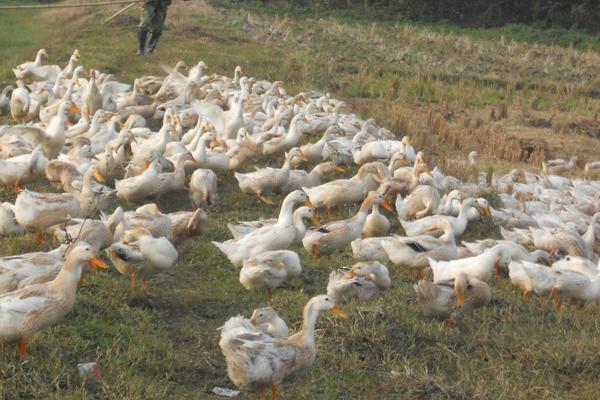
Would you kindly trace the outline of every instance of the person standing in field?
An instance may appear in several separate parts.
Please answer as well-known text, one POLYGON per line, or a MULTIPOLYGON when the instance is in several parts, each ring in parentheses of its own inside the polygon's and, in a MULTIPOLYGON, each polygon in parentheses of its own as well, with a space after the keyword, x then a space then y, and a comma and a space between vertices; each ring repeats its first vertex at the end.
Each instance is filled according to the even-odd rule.
POLYGON ((167 13, 167 7, 171 4, 171 0, 145 0, 137 2, 138 7, 142 8, 140 22, 138 26, 138 55, 144 55, 146 48, 146 40, 148 32, 151 32, 151 36, 148 44, 148 53, 152 54, 156 48, 157 44, 162 32, 167 13))

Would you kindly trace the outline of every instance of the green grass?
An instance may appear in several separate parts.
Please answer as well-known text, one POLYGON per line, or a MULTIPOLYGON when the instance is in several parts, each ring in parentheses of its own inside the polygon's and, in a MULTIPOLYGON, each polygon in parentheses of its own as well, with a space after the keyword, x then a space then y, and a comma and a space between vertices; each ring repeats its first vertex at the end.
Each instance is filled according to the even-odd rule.
MULTIPOLYGON (((121 81, 130 81, 139 74, 162 74, 159 63, 173 64, 181 58, 190 64, 203 59, 214 72, 231 75, 238 63, 258 79, 283 80, 289 93, 316 88, 330 90, 364 116, 376 115, 381 124, 396 129, 403 127, 423 142, 427 154, 436 154, 436 159, 455 159, 457 150, 425 122, 432 110, 445 114, 444 121, 468 140, 460 114, 473 119, 486 115, 491 107, 509 98, 516 107, 534 97, 544 97, 551 107, 570 101, 544 88, 544 78, 526 75, 527 81, 539 89, 512 89, 499 83, 489 84, 484 73, 498 66, 474 58, 463 61, 474 76, 423 74, 419 62, 423 54, 439 52, 438 42, 415 41, 414 65, 380 58, 387 47, 365 48, 363 43, 333 35, 328 42, 301 30, 302 20, 266 20, 276 34, 268 41, 262 28, 246 23, 246 14, 216 11, 203 5, 175 2, 169 17, 169 26, 154 57, 135 57, 135 11, 103 27, 98 21, 114 10, 77 11, 72 14, 29 14, 15 23, 14 14, 0 14, 0 80, 12 81, 10 67, 24 60, 31 60, 40 46, 48 48, 52 61, 65 63, 72 48, 80 48, 83 65, 115 73, 121 81), (306 41, 299 43, 286 32, 301 33, 306 41), (21 32, 19 45, 14 44, 14 30, 21 32), (334 42, 346 49, 336 55, 334 42)), ((233 177, 224 174, 219 181, 220 204, 209 210, 210 226, 202 236, 186 240, 179 248, 180 259, 173 273, 153 277, 147 292, 130 290, 129 281, 114 270, 87 276, 73 311, 64 322, 31 337, 28 360, 20 359, 11 344, 0 344, 0 399, 170 399, 213 398, 207 392, 214 386, 232 387, 218 343, 218 329, 231 315, 251 315, 252 309, 269 304, 265 293, 247 293, 239 283, 237 272, 210 242, 229 238, 226 222, 275 216, 278 210, 257 203, 253 197, 241 194, 233 177), (104 376, 102 384, 79 379, 76 364, 97 359, 104 376)), ((416 280, 400 268, 391 268, 393 286, 383 296, 367 304, 344 304, 349 320, 324 315, 319 323, 317 336, 319 353, 314 367, 282 388, 283 399, 372 399, 376 398, 469 399, 593 398, 597 392, 599 371, 598 306, 565 303, 559 312, 549 305, 537 306, 535 300, 524 303, 506 278, 493 283, 493 304, 465 319, 455 330, 444 329, 440 322, 423 319, 410 286, 416 280)), ((303 305, 311 296, 324 292, 330 270, 352 262, 348 249, 329 258, 317 259, 295 246, 303 261, 304 273, 275 292, 271 305, 297 330, 303 305)), ((38 249, 30 236, 1 239, 0 255, 17 254, 38 249)), ((498 235, 498 225, 480 223, 471 225, 464 238, 468 240, 498 235)), ((171 202, 163 202, 164 213, 189 206, 184 196, 175 196, 171 202)), ((331 20, 358 37, 364 33, 363 26, 331 20)), ((14 200, 15 195, 8 189, 0 190, 0 200, 14 200)), ((507 72, 497 72, 498 81, 508 81, 507 72)), ((239 399, 255 399, 254 393, 243 393, 239 399)), ((373 39, 390 32, 374 30, 373 39)), ((583 95, 589 107, 594 107, 593 99, 583 95)), ((45 190, 43 182, 29 187, 45 190)))
POLYGON ((223 0, 211 0, 210 2, 218 6, 233 9, 241 9, 261 14, 285 16, 308 19, 323 18, 329 18, 354 23, 373 23, 399 27, 404 25, 415 26, 424 31, 431 31, 441 33, 451 33, 466 36, 475 39, 496 40, 502 37, 506 40, 519 42, 572 47, 584 50, 600 50, 600 37, 577 29, 569 29, 558 27, 546 27, 542 23, 532 24, 509 24, 504 26, 492 28, 470 28, 442 21, 431 23, 432 22, 410 20, 396 10, 388 9, 383 6, 371 7, 366 10, 359 4, 349 9, 323 6, 318 4, 295 5, 289 2, 280 2, 276 4, 272 2, 223 0))

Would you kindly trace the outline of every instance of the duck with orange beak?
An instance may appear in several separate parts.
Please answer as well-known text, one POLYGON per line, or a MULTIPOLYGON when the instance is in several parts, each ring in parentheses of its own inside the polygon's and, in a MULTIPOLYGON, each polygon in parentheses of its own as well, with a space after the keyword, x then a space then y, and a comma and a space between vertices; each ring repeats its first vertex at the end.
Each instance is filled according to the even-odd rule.
POLYGON ((448 280, 433 282, 422 280, 412 286, 421 305, 424 316, 447 320, 448 326, 453 327, 455 322, 474 309, 486 306, 491 300, 491 291, 488 285, 484 282, 476 278, 471 277, 464 273, 460 273, 456 278, 448 280))
POLYGON ((97 257, 90 245, 82 241, 68 252, 63 266, 56 278, 49 282, 29 286, 0 296, 0 338, 9 341, 18 341, 17 350, 22 356, 26 356, 26 339, 45 327, 52 326, 64 318, 74 307, 77 288, 85 265, 89 264, 102 268, 108 268, 106 264, 97 257))
POLYGON ((256 391, 261 399, 265 399, 265 389, 271 388, 271 399, 277 399, 279 385, 287 378, 292 376, 311 367, 316 358, 317 352, 315 333, 315 329, 319 316, 323 312, 331 312, 342 318, 347 318, 346 314, 336 307, 332 299, 325 295, 318 295, 309 300, 304 307, 302 330, 286 339, 276 339, 258 329, 242 317, 234 317, 228 320, 221 329, 221 337, 219 345, 223 352, 227 364, 229 377, 236 386, 243 390, 256 391))
POLYGON ((341 304, 355 298, 362 302, 365 302, 387 289, 391 286, 391 281, 387 267, 379 262, 375 261, 373 262, 360 262, 351 266, 343 267, 331 273, 329 279, 327 290, 328 296, 334 300, 337 304, 341 304))
POLYGON ((409 237, 394 236, 391 240, 382 242, 382 246, 389 258, 395 265, 418 271, 427 268, 429 265, 428 258, 439 260, 451 260, 456 258, 457 250, 454 233, 452 226, 447 220, 442 220, 428 228, 427 233, 439 230, 444 231, 443 235, 438 238, 428 235, 409 237))

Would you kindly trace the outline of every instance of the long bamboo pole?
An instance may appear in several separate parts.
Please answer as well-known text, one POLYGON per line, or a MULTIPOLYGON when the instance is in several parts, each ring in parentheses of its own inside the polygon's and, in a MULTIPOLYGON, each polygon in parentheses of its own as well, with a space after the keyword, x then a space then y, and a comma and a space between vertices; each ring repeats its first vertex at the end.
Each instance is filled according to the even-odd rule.
POLYGON ((80 3, 42 4, 18 5, 10 5, 0 6, 0 10, 35 9, 58 8, 69 8, 92 7, 100 7, 109 5, 113 5, 128 4, 132 2, 131 0, 113 0, 115 1, 110 1, 94 3, 80 3))
POLYGON ((126 11, 130 8, 136 4, 135 0, 134 2, 130 2, 132 3, 128 5, 117 12, 103 21, 103 24, 108 22, 126 11))

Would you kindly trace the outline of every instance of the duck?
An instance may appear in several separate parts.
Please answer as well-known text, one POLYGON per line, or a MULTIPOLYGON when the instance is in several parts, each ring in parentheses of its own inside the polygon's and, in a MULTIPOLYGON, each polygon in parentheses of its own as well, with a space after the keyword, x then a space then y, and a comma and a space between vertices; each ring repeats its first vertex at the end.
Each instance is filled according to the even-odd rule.
POLYGON ((381 237, 359 238, 351 242, 351 246, 354 258, 361 260, 386 262, 390 261, 387 253, 383 247, 383 243, 387 242, 390 243, 394 243, 395 238, 390 236, 381 237))
MULTIPOLYGON (((340 128, 336 125, 331 125, 333 126, 328 127, 319 140, 313 143, 310 143, 300 146, 300 149, 308 160, 307 162, 312 164, 320 162, 323 158, 323 154, 326 144, 329 140, 340 132, 340 128)), ((295 164, 294 167, 298 167, 295 164)))
POLYGON ((170 233, 172 229, 171 220, 168 215, 162 213, 156 204, 152 203, 148 203, 135 209, 137 210, 125 212, 121 223, 117 227, 115 233, 115 240, 121 240, 127 230, 137 227, 142 227, 150 231, 154 237, 167 237, 170 233))
POLYGON ((104 185, 106 179, 95 165, 91 165, 83 176, 81 182, 75 181, 71 183, 72 187, 76 188, 80 204, 80 216, 87 218, 92 218, 97 216, 100 212, 108 209, 114 204, 116 197, 116 191, 109 187, 104 185))
POLYGON ((403 199, 399 193, 396 199, 395 208, 399 219, 406 220, 419 219, 432 214, 439 208, 441 199, 438 190, 431 186, 427 185, 420 185, 413 190, 410 195, 403 199))
POLYGON ((200 168, 194 171, 190 179, 188 192, 192 205, 195 209, 208 206, 213 206, 216 204, 218 197, 218 182, 217 175, 212 170, 200 168))
POLYGON ((204 101, 193 101, 191 105, 196 114, 210 122, 219 137, 226 139, 234 139, 238 131, 243 126, 244 96, 235 96, 230 102, 230 106, 229 110, 225 111, 217 105, 204 101))
POLYGON ((425 176, 431 176, 431 172, 427 164, 421 163, 415 163, 413 167, 407 167, 396 169, 393 173, 393 179, 397 182, 403 183, 407 188, 411 192, 417 188, 421 184, 421 180, 420 178, 422 174, 425 176))
POLYGON ((24 79, 29 78, 33 74, 33 70, 38 67, 42 66, 42 58, 48 58, 48 54, 46 50, 42 48, 36 54, 34 61, 28 61, 17 66, 13 70, 14 75, 18 79, 24 79))
POLYGON ((155 238, 150 231, 144 228, 138 227, 127 231, 120 242, 114 243, 105 251, 109 259, 118 271, 123 275, 129 276, 132 288, 135 288, 138 276, 141 276, 142 280, 141 285, 143 289, 147 289, 147 280, 148 276, 172 270, 178 259, 178 253, 176 249, 170 241, 164 237, 155 238))
POLYGON ((158 186, 154 193, 158 198, 168 193, 182 191, 185 189, 185 182, 186 178, 185 169, 185 162, 190 160, 193 158, 191 154, 187 152, 178 155, 174 164, 174 172, 164 172, 158 174, 158 186))
POLYGON ((499 269, 507 266, 511 260, 510 257, 511 250, 507 245, 499 244, 483 252, 481 255, 454 260, 446 261, 439 261, 429 258, 429 264, 433 272, 433 278, 434 282, 455 278, 462 272, 468 275, 484 281, 490 281, 494 272, 498 273, 499 269))
POLYGON ((65 254, 68 248, 64 243, 57 248, 48 252, 35 252, 18 255, 5 256, 0 258, 0 294, 7 293, 15 290, 20 287, 24 286, 34 277, 41 275, 51 274, 53 277, 47 280, 53 279, 63 266, 65 254))
POLYGON ((120 180, 115 180, 115 188, 118 199, 124 202, 134 204, 143 202, 148 197, 154 195, 158 187, 158 161, 154 159, 148 166, 141 175, 120 180))
POLYGON ((525 301, 531 291, 541 296, 550 293, 554 299, 556 307, 560 307, 561 301, 561 296, 570 298, 584 302, 595 302, 600 294, 600 273, 592 277, 573 270, 558 268, 551 268, 532 263, 525 261, 519 262, 514 262, 509 265, 510 277, 512 282, 523 290, 522 297, 525 301))
POLYGON ((356 298, 361 302, 365 302, 387 289, 391 286, 391 281, 387 267, 383 264, 377 261, 371 261, 367 262, 360 262, 350 266, 342 267, 336 271, 333 271, 330 275, 327 287, 327 295, 337 304, 342 304, 356 298))
POLYGON ((280 169, 266 168, 259 169, 253 172, 243 174, 235 171, 234 175, 242 192, 249 194, 254 194, 258 200, 267 205, 275 205, 272 201, 264 197, 263 193, 276 190, 282 186, 288 181, 290 174, 291 162, 294 157, 304 158, 299 148, 295 148, 286 153, 284 165, 280 169))
MULTIPOLYGON (((291 121, 288 131, 282 136, 265 141, 263 145, 263 154, 270 156, 273 156, 281 154, 289 150, 297 145, 302 135, 299 128, 299 122, 305 120, 305 115, 301 112, 294 116, 291 121)), ((308 162, 307 158, 301 161, 308 162)))
POLYGON ((30 95, 29 97, 30 89, 26 86, 22 80, 17 80, 16 84, 17 86, 12 92, 9 104, 11 117, 15 120, 22 120, 27 114, 29 110, 30 106, 30 95))
POLYGON ((53 116, 45 129, 39 127, 27 125, 21 127, 23 136, 32 142, 33 146, 39 146, 45 156, 50 160, 56 158, 63 149, 66 140, 65 135, 65 126, 68 113, 72 105, 71 101, 65 101, 60 104, 58 111, 55 116, 53 116))
POLYGON ((89 245, 82 243, 71 250, 67 256, 60 272, 52 281, 35 285, 27 286, 18 290, 0 295, 0 337, 7 341, 17 341, 17 351, 23 357, 27 356, 26 345, 27 339, 43 328, 54 325, 64 318, 74 307, 77 289, 83 269, 86 263, 101 268, 107 268, 106 264, 98 258, 89 245))
POLYGON ((16 191, 19 192, 20 184, 23 183, 31 182, 42 176, 47 160, 40 151, 35 150, 30 154, 17 156, 6 159, 0 159, 0 184, 10 186, 14 186, 16 191))
POLYGON ((43 237, 42 232, 51 226, 67 221, 72 217, 78 217, 80 210, 80 203, 77 197, 71 194, 40 193, 25 189, 20 191, 16 199, 14 209, 15 217, 18 223, 26 229, 32 231, 37 232, 37 241, 41 242, 43 237))
POLYGON ((175 245, 177 245, 183 238, 197 236, 201 234, 205 229, 208 223, 208 214, 201 208, 199 208, 194 211, 181 211, 167 214, 170 221, 170 233, 166 236, 169 241, 175 245))
POLYGON ((23 235, 25 229, 17 222, 14 211, 14 205, 5 201, 4 203, 0 203, 0 239, 5 236, 12 235, 23 235))
POLYGON ((422 269, 428 267, 430 258, 439 261, 449 261, 457 258, 457 247, 455 241, 454 231, 451 223, 445 220, 442 220, 428 229, 432 231, 438 229, 444 231, 443 235, 437 238, 428 235, 407 237, 394 236, 393 240, 381 242, 381 246, 387 254, 387 258, 395 265, 408 267, 410 269, 422 269))
POLYGON ((197 143, 195 152, 192 153, 195 161, 195 167, 200 168, 204 168, 219 172, 222 171, 227 171, 231 169, 231 160, 229 156, 223 152, 215 151, 207 151, 208 144, 213 141, 222 142, 217 136, 215 132, 210 131, 202 134, 198 142, 197 143))
MULTIPOLYGON (((307 229, 305 224, 305 220, 309 220, 316 225, 320 225, 320 221, 316 218, 312 209, 307 206, 303 206, 296 209, 293 213, 293 219, 296 230, 296 234, 293 243, 301 243, 307 229)), ((263 219, 255 221, 246 221, 235 224, 228 224, 227 226, 234 239, 238 239, 256 230, 265 227, 277 225, 277 221, 276 217, 271 219, 263 219)))
POLYGON ((586 245, 579 234, 570 230, 566 230, 558 228, 542 229, 534 228, 530 227, 531 236, 535 247, 541 249, 548 251, 553 256, 559 253, 565 253, 572 256, 579 256, 589 258, 587 252, 586 245))
POLYGON ((327 295, 319 295, 312 298, 306 303, 303 313, 303 322, 301 331, 285 339, 276 339, 258 329, 241 317, 230 318, 221 329, 221 334, 219 345, 225 357, 229 378, 239 389, 257 391, 260 398, 264 398, 264 389, 270 387, 272 392, 272 399, 277 397, 278 387, 285 379, 310 367, 316 359, 317 351, 315 336, 315 328, 320 313, 330 311, 343 318, 348 317, 334 303, 327 295))
MULTIPOLYGON (((338 166, 332 161, 317 164, 310 172, 296 169, 290 170, 290 174, 286 183, 277 190, 282 196, 294 190, 301 189, 304 187, 308 187, 308 188, 320 185, 327 177, 334 173, 341 173, 345 172, 344 168, 338 166)), ((293 158, 297 160, 301 158, 293 158)))
POLYGON ((249 321, 253 325, 265 333, 275 338, 281 339, 285 339, 289 337, 289 328, 285 322, 272 307, 262 307, 264 308, 255 309, 249 321))
POLYGON ((527 299, 532 291, 539 296, 547 295, 551 291, 555 281, 556 275, 550 273, 551 268, 546 266, 522 260, 523 261, 511 261, 508 266, 509 274, 509 278, 512 284, 522 289, 521 297, 523 301, 527 299))
POLYGON ((9 115, 10 111, 10 99, 15 86, 9 85, 8 85, 4 87, 0 93, 0 115, 9 115))
POLYGON ((578 160, 578 156, 572 156, 568 162, 560 159, 556 160, 551 160, 547 162, 542 162, 542 170, 545 175, 557 175, 562 174, 574 168, 578 160))
POLYGON ((280 286, 287 278, 298 277, 302 273, 302 268, 298 254, 289 250, 278 250, 264 252, 243 261, 239 277, 240 282, 248 291, 252 291, 260 289, 267 289, 269 298, 271 299, 273 290, 280 286))
POLYGON ((471 243, 462 241, 462 245, 468 249, 472 255, 477 255, 482 254, 485 250, 494 246, 497 244, 502 244, 508 246, 511 250, 510 256, 513 261, 519 261, 523 260, 536 263, 541 261, 550 262, 550 254, 544 250, 537 249, 533 251, 529 251, 524 247, 517 243, 508 240, 504 240, 484 239, 486 240, 481 240, 471 243))
POLYGON ((389 232, 391 228, 391 224, 389 220, 384 215, 380 213, 378 204, 373 204, 372 209, 370 214, 368 215, 362 230, 362 236, 366 238, 367 237, 379 237, 386 236, 389 232))
POLYGON ((304 248, 310 253, 317 257, 323 254, 330 254, 336 250, 342 248, 360 236, 367 218, 369 211, 374 204, 382 204, 384 199, 382 194, 372 191, 367 196, 363 201, 357 213, 351 218, 344 220, 336 221, 317 227, 310 229, 305 235, 302 241, 304 248))
POLYGON ((354 203, 361 202, 369 191, 376 189, 377 185, 382 182, 383 178, 375 167, 369 164, 365 164, 359 169, 356 175, 349 179, 340 179, 325 183, 318 186, 302 188, 308 195, 312 204, 317 208, 327 208, 327 216, 331 218, 331 209, 346 203, 354 203))
POLYGON ((413 221, 407 221, 400 219, 399 220, 407 236, 414 236, 422 234, 431 226, 443 219, 451 223, 456 236, 460 236, 465 232, 468 222, 468 218, 467 213, 470 208, 476 208, 480 209, 484 215, 491 215, 491 211, 488 209, 483 209, 476 198, 469 198, 462 203, 461 210, 458 217, 448 216, 443 216, 435 215, 426 217, 413 221))
POLYGON ((303 203, 310 207, 311 205, 305 192, 298 190, 287 195, 282 204, 277 222, 274 226, 269 225, 258 229, 236 240, 230 240, 222 243, 214 241, 212 242, 229 260, 236 267, 241 267, 244 259, 252 257, 269 250, 282 250, 288 248, 293 242, 296 237, 297 231, 293 219, 293 210, 296 204, 303 203))
POLYGON ((439 206, 434 213, 438 215, 453 215, 454 205, 456 201, 462 202, 463 198, 462 199, 462 194, 458 189, 454 189, 443 196, 440 200, 439 206))
POLYGON ((425 280, 421 280, 412 286, 417 295, 417 299, 421 305, 421 309, 424 316, 447 320, 449 325, 452 326, 463 316, 477 308, 483 307, 489 304, 491 300, 491 291, 488 285, 483 281, 463 273, 459 273, 455 278, 436 282, 432 282, 425 280))
POLYGON ((98 253, 107 248, 114 242, 114 234, 117 227, 124 217, 123 209, 119 207, 110 215, 102 214, 102 219, 72 219, 56 227, 50 228, 54 237, 61 241, 82 241, 88 244, 98 253))

